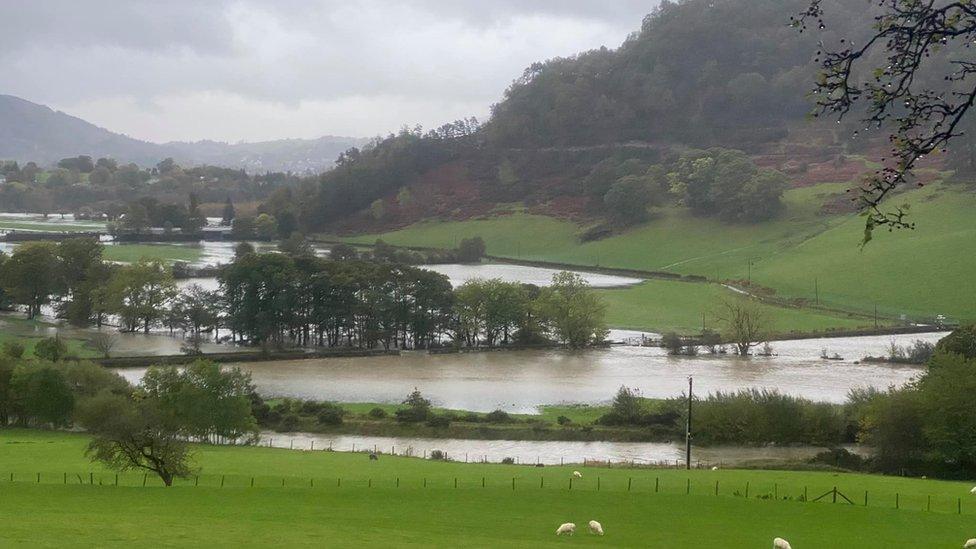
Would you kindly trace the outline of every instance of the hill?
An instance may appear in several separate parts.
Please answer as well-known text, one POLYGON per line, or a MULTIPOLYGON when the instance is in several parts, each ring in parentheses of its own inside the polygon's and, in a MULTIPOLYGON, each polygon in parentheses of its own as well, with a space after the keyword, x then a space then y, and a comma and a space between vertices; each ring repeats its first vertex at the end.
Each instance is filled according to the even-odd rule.
POLYGON ((291 139, 251 143, 232 144, 214 141, 154 143, 134 139, 94 125, 81 119, 14 96, 0 95, 0 160, 33 161, 43 165, 52 164, 63 158, 83 155, 112 158, 122 163, 133 162, 143 167, 153 166, 165 158, 172 157, 184 165, 208 165, 244 169, 254 173, 269 171, 289 171, 297 173, 317 173, 331 168, 339 154, 352 147, 362 145, 366 139, 327 136, 316 139, 291 139))

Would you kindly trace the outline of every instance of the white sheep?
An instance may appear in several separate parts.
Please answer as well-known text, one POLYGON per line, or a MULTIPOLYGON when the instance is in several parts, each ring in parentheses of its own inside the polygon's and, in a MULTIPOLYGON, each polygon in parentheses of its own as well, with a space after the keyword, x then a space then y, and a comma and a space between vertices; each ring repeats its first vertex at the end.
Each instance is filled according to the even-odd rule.
POLYGON ((970 491, 970 493, 976 495, 976 487, 973 487, 970 491))
POLYGON ((972 538, 972 539, 967 540, 963 547, 965 548, 963 549, 971 549, 976 548, 976 538, 972 538))
POLYGON ((591 520, 588 524, 589 532, 592 534, 603 536, 604 532, 601 523, 595 520, 591 520))
POLYGON ((582 478, 582 473, 578 471, 573 471, 572 475, 576 478, 582 478))
POLYGON ((573 535, 575 534, 576 524, 574 523, 565 523, 560 525, 556 531, 556 535, 559 536, 564 534, 573 535))
POLYGON ((778 537, 773 540, 773 549, 792 549, 790 543, 784 539, 778 537))
POLYGON ((713 471, 715 471, 719 470, 719 467, 718 466, 714 466, 710 469, 713 471))

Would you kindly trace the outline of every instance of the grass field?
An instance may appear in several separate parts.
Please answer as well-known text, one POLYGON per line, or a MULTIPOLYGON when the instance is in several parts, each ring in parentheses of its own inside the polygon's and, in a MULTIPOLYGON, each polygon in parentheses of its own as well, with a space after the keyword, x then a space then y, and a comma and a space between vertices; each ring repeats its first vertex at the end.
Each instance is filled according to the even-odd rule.
POLYGON ((7 219, 0 217, 0 230, 46 231, 57 232, 105 232, 105 224, 94 222, 65 222, 61 223, 53 222, 41 222, 25 221, 14 219, 7 219))
MULTIPOLYGON (((0 320, 0 346, 9 341, 17 341, 24 345, 25 349, 24 357, 32 357, 35 345, 42 339, 50 336, 44 335, 33 335, 37 330, 52 326, 43 322, 9 315, 4 315, 0 320)), ((100 355, 94 350, 85 345, 86 341, 79 339, 65 337, 61 339, 67 347, 69 355, 81 358, 93 358, 100 355)))
POLYGON ((129 263, 133 263, 143 258, 158 259, 168 262, 174 262, 178 261, 191 262, 198 260, 201 256, 201 248, 195 247, 166 244, 120 244, 105 247, 104 256, 106 260, 129 263))
MULTIPOLYGON (((769 223, 736 225, 690 215, 685 211, 668 207, 658 212, 652 221, 619 235, 595 242, 579 243, 581 228, 567 221, 521 213, 459 222, 426 222, 386 234, 357 236, 350 241, 370 243, 381 237, 392 244, 450 247, 464 237, 483 236, 490 255, 592 266, 662 270, 729 281, 751 277, 755 283, 774 289, 780 297, 818 299, 824 305, 869 313, 876 307, 883 316, 921 318, 944 314, 955 320, 976 319, 976 286, 966 283, 976 268, 976 255, 968 253, 976 236, 976 222, 970 214, 976 206, 976 194, 959 185, 935 184, 898 195, 893 202, 911 204, 912 220, 918 222, 917 230, 894 233, 880 232, 866 248, 859 248, 864 220, 854 215, 824 215, 819 212, 820 205, 843 192, 847 185, 840 183, 792 189, 785 194, 786 211, 778 220, 769 223)), ((716 289, 690 290, 680 285, 651 285, 611 298, 611 319, 616 325, 647 328, 665 323, 677 328, 687 326, 693 316, 702 314, 697 304, 713 299, 716 289)), ((844 326, 845 322, 812 317, 796 312, 796 327, 821 325, 844 326)))
POLYGON ((969 484, 837 473, 720 470, 701 471, 509 466, 437 462, 384 456, 374 463, 363 455, 254 448, 202 447, 196 452, 201 475, 165 489, 151 478, 143 488, 142 473, 122 474, 116 487, 114 473, 88 463, 82 455, 85 435, 0 429, 0 512, 7 518, 0 539, 3 546, 111 546, 141 544, 156 546, 238 546, 242 545, 319 546, 547 547, 559 544, 628 547, 769 547, 774 536, 789 538, 794 547, 958 547, 975 532, 976 500, 968 494, 969 484), (580 531, 574 538, 556 538, 553 531, 561 522, 574 521, 583 529, 589 519, 601 520, 608 534, 600 539, 580 531), (835 487, 852 497, 858 505, 800 502, 804 489, 811 498, 835 487), (569 487, 570 472, 579 468, 584 476, 569 487), (869 494, 869 505, 863 506, 864 490, 869 494))

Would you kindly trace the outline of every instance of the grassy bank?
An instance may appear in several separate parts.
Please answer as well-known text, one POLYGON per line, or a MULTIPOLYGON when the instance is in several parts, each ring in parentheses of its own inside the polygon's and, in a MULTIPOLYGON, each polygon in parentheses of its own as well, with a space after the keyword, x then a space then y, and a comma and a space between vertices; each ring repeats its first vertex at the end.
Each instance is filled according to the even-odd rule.
POLYGON ((693 471, 514 466, 448 463, 384 456, 373 462, 361 454, 292 451, 262 448, 198 447, 196 456, 200 475, 166 490, 151 478, 143 488, 141 473, 122 474, 116 487, 114 473, 89 463, 82 454, 87 438, 76 434, 0 430, 0 512, 12 518, 0 532, 0 543, 6 546, 116 546, 149 543, 156 546, 316 545, 474 547, 546 547, 558 544, 627 546, 752 548, 769 546, 774 536, 786 537, 797 547, 958 547, 970 536, 976 505, 967 498, 969 484, 836 473, 760 471, 693 471), (573 538, 558 538, 552 534, 560 523, 572 520, 582 527, 591 519, 601 520, 607 533, 602 539, 580 532, 573 538), (804 491, 810 499, 835 487, 855 498, 859 505, 802 502, 804 491), (574 468, 584 473, 569 490, 569 476, 574 468), (863 506, 863 492, 869 492, 869 505, 863 506), (962 515, 956 514, 960 496, 962 515))
MULTIPOLYGON (((749 278, 786 299, 801 298, 842 309, 871 313, 877 308, 881 315, 896 318, 903 314, 921 319, 943 313, 957 320, 973 319, 976 289, 965 282, 976 267, 976 257, 962 253, 976 237, 976 223, 969 214, 976 205, 976 195, 964 187, 936 184, 903 193, 897 201, 912 204, 912 219, 918 222, 918 229, 894 234, 880 233, 866 248, 859 248, 864 219, 852 214, 823 214, 820 205, 840 199, 847 185, 839 183, 792 189, 785 194, 786 211, 776 221, 756 224, 727 224, 714 219, 693 217, 683 209, 663 208, 650 222, 604 240, 582 244, 577 237, 582 228, 568 221, 521 213, 457 222, 428 221, 388 233, 350 237, 348 241, 370 243, 380 238, 397 245, 451 247, 465 237, 483 236, 490 255, 513 258, 702 275, 714 280, 743 280, 749 278)), ((614 324, 642 328, 700 326, 700 302, 711 302, 721 290, 704 286, 691 289, 661 282, 631 290, 632 295, 608 293, 614 324)), ((815 312, 797 311, 794 326, 850 326, 850 319, 815 312)))

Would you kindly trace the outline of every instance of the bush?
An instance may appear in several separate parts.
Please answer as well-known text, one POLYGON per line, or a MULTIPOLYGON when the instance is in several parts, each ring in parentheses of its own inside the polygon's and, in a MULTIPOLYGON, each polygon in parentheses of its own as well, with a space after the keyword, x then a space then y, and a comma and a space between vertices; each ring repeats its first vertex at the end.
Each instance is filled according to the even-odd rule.
POLYGON ((564 426, 568 425, 572 423, 572 420, 566 416, 562 415, 560 415, 557 419, 557 423, 560 425, 564 426))
POLYGON ((287 415, 283 416, 276 431, 283 432, 293 432, 298 430, 301 424, 301 418, 296 414, 290 413, 287 415))
POLYGON ((809 463, 822 464, 854 471, 858 471, 862 469, 865 463, 864 458, 845 449, 841 448, 834 448, 818 454, 808 460, 809 463))
POLYGON ((506 412, 501 410, 494 410, 485 416, 486 421, 492 423, 509 423, 514 421, 512 417, 506 412))
POLYGON ((434 450, 432 451, 431 451, 429 459, 434 460, 444 460, 446 459, 446 455, 443 451, 439 450, 434 450))
POLYGON ((375 419, 383 419, 388 416, 387 412, 383 409, 378 407, 373 407, 368 413, 368 417, 375 419))
POLYGON ((22 358, 25 352, 25 346, 18 341, 6 341, 3 346, 3 354, 9 358, 18 359, 22 358))
POLYGON ((53 337, 43 339, 36 343, 34 351, 34 355, 39 358, 53 362, 57 362, 63 358, 67 352, 67 348, 58 335, 53 337))
POLYGON ((318 420, 319 423, 325 425, 341 425, 343 422, 343 417, 345 414, 345 410, 336 404, 327 402, 319 405, 318 420))
POLYGON ((472 412, 468 412, 468 413, 464 415, 461 419, 461 421, 472 423, 477 423, 482 421, 482 417, 476 413, 472 412))
POLYGON ((684 342, 680 336, 672 331, 663 335, 661 341, 662 347, 667 350, 669 355, 680 355, 684 344, 684 342))
POLYGON ((300 406, 300 410, 302 414, 309 415, 315 415, 319 413, 322 409, 322 405, 320 403, 312 401, 304 401, 300 406))
POLYGON ((513 465, 515 462, 514 458, 510 457, 504 457, 501 462, 502 464, 513 465))
POLYGON ((408 407, 399 409, 394 413, 397 421, 408 423, 417 423, 425 421, 431 416, 431 402, 423 397, 419 390, 415 389, 403 402, 408 407))
POLYGON ((445 416, 435 416, 431 415, 426 422, 427 426, 438 428, 446 428, 450 426, 451 421, 449 417, 445 416))

